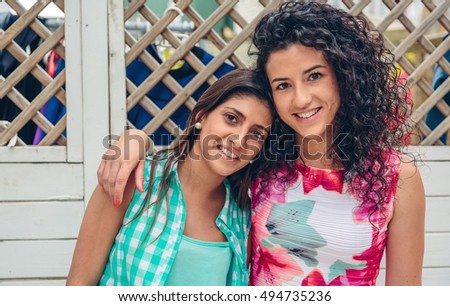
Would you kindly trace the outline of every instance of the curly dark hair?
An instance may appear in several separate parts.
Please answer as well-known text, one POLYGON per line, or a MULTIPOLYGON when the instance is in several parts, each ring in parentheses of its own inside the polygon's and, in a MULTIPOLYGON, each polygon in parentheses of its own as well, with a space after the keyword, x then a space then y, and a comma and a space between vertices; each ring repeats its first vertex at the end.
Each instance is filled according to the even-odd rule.
MULTIPOLYGON (((389 167, 386 163, 386 152, 399 152, 405 144, 403 140, 410 130, 406 125, 406 119, 410 111, 406 87, 399 80, 399 72, 394 65, 394 55, 383 44, 383 37, 379 32, 370 30, 367 22, 363 17, 355 16, 326 4, 302 1, 285 3, 277 10, 266 15, 257 25, 253 38, 253 43, 257 50, 249 50, 249 55, 257 55, 256 71, 265 78, 265 84, 269 86, 265 69, 269 57, 273 52, 286 49, 293 44, 299 44, 322 51, 326 60, 334 68, 339 86, 341 104, 334 121, 332 152, 332 162, 345 168, 345 180, 349 183, 359 177, 365 181, 364 186, 354 193, 362 199, 374 205, 371 214, 378 208, 382 208, 388 194, 388 183, 385 177, 389 167), (344 139, 337 135, 347 135, 344 139)), ((272 162, 260 175, 263 183, 273 179, 278 168, 287 166, 293 174, 295 159, 301 158, 297 152, 286 152, 285 148, 293 148, 295 144, 295 137, 285 137, 296 133, 277 117, 271 131, 278 136, 278 142, 282 142, 281 148, 273 140, 269 150, 277 165, 274 170, 272 162)), ((289 181, 289 175, 282 180, 289 181)))

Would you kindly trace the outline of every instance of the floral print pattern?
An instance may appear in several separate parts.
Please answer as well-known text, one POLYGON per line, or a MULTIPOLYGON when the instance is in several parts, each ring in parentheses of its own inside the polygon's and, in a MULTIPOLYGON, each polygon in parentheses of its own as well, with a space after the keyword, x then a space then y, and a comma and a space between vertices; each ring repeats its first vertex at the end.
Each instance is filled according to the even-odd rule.
MULTIPOLYGON (((399 159, 388 156, 387 161, 390 165, 389 170, 385 177, 388 184, 385 194, 385 204, 382 209, 375 210, 369 201, 357 194, 355 186, 344 183, 343 170, 319 169, 296 164, 298 176, 283 188, 279 182, 273 181, 264 189, 264 197, 253 197, 252 208, 252 260, 250 285, 311 285, 318 286, 333 285, 375 285, 386 242, 388 222, 392 216, 394 199, 400 167, 399 159)), ((260 188, 257 181, 253 186, 252 194, 257 194, 260 188)), ((364 184, 364 180, 356 180, 352 183, 360 186, 364 184)), ((286 170, 280 170, 279 175, 285 175, 286 170)))

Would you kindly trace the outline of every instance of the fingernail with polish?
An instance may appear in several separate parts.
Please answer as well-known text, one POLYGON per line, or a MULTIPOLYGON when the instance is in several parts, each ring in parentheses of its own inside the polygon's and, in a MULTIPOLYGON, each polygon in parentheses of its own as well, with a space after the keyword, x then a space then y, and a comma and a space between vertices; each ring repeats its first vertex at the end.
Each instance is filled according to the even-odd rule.
POLYGON ((120 200, 118 199, 116 199, 113 204, 115 207, 119 206, 120 202, 120 200))

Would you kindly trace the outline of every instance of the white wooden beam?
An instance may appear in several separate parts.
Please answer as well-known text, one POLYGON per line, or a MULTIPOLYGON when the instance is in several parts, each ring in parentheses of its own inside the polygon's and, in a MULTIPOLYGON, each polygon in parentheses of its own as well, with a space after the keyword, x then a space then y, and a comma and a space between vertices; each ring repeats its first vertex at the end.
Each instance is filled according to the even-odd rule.
POLYGON ((82 30, 82 79, 83 83, 82 90, 83 111, 84 173, 84 180, 85 202, 89 199, 97 183, 96 172, 102 155, 106 149, 103 140, 108 139, 109 131, 109 102, 108 37, 108 12, 107 1, 101 1, 81 0, 82 30))
POLYGON ((450 161, 450 146, 409 146, 407 150, 415 154, 419 157, 424 161, 450 161))
POLYGON ((3 241, 0 245, 0 279, 27 278, 62 278, 67 277, 71 262, 76 240, 40 240, 38 241, 3 241))
POLYGON ((126 106, 126 96, 125 77, 126 79, 125 54, 124 15, 124 2, 120 0, 108 0, 108 26, 109 30, 108 34, 109 42, 109 67, 110 71, 109 75, 110 95, 110 112, 111 134, 119 136, 126 126, 127 117, 126 106))
POLYGON ((82 200, 84 196, 83 191, 83 164, 53 163, 6 163, 1 165, 0 177, 1 201, 47 201, 70 200, 82 200))
POLYGON ((67 158, 67 147, 63 146, 48 146, 43 147, 39 146, 19 146, 15 147, 0 147, 0 163, 9 163, 32 162, 65 162, 67 158))
POLYGON ((75 1, 65 0, 65 24, 66 78, 67 117, 67 162, 83 162, 83 101, 82 62, 82 47, 81 26, 82 22, 81 9, 81 5, 79 1, 75 1))
POLYGON ((5 241, 5 240, 60 239, 77 238, 84 213, 84 203, 81 199, 80 201, 54 201, 50 202, 46 201, 42 202, 38 201, 24 202, 5 202, 0 204, 0 240, 5 241))

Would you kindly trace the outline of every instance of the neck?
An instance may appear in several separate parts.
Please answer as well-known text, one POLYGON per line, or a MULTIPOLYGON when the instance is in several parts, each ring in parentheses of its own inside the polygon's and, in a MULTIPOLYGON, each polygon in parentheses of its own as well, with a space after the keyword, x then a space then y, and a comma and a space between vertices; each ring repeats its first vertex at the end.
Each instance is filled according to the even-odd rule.
POLYGON ((185 161, 179 163, 178 170, 178 175, 184 192, 195 193, 201 193, 206 196, 215 194, 223 189, 223 182, 225 177, 216 174, 212 174, 207 168, 201 158, 193 158, 189 153, 185 161))
POLYGON ((332 160, 332 143, 327 139, 332 139, 332 137, 325 137, 326 140, 318 141, 314 138, 302 138, 298 136, 297 143, 299 146, 299 153, 302 161, 305 165, 318 168, 331 169, 340 167, 341 165, 332 160))

